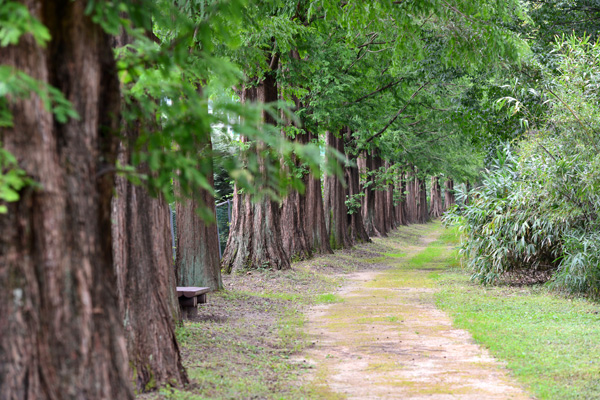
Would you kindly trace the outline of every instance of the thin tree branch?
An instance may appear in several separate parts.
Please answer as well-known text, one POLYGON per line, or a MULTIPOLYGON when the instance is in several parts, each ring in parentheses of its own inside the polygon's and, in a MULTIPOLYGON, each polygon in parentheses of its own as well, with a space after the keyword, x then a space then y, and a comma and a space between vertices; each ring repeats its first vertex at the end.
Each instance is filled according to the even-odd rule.
POLYGON ((378 132, 369 138, 366 142, 367 143, 368 143, 374 139, 375 137, 379 136, 385 132, 396 120, 405 110, 411 102, 412 99, 425 87, 432 81, 430 80, 421 85, 415 92, 414 92, 406 103, 384 127, 378 132))
POLYGON ((349 102, 343 103, 342 107, 343 106, 349 106, 347 105, 358 103, 365 99, 374 95, 391 87, 396 85, 401 82, 405 78, 401 78, 396 81, 390 83, 368 94, 367 94, 352 102, 349 102))

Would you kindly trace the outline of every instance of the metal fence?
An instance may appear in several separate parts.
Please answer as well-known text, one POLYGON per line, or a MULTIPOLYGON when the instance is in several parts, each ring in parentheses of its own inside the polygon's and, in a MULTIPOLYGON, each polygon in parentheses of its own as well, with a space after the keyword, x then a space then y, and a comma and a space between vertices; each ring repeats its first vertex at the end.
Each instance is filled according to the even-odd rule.
MULTIPOLYGON (((219 257, 222 258, 222 255, 225 249, 229 233, 229 229, 231 221, 232 209, 232 200, 228 200, 223 202, 216 204, 216 219, 219 248, 219 257)), ((169 206, 170 214, 170 222, 173 253, 173 257, 175 260, 176 252, 176 235, 177 229, 175 211, 173 207, 169 206)))

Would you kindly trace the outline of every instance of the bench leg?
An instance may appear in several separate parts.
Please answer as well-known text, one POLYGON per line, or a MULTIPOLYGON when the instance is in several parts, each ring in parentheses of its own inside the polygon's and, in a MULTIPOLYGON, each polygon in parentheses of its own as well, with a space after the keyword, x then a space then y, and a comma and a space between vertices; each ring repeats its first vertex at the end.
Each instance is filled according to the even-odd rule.
POLYGON ((197 306, 193 306, 191 307, 183 307, 182 310, 182 317, 185 319, 190 319, 193 317, 197 317, 198 315, 198 310, 197 306))
POLYGON ((206 293, 204 293, 197 296, 199 305, 200 304, 204 304, 207 303, 207 298, 206 293))

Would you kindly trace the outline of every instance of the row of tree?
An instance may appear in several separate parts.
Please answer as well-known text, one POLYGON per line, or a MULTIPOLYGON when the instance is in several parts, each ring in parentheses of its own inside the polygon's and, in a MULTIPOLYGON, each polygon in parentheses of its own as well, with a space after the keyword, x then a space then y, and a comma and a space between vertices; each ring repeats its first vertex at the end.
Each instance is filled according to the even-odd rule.
MULTIPOLYGON (((346 247, 390 231, 397 224, 423 222, 429 218, 425 177, 432 176, 431 212, 436 216, 443 210, 438 175, 463 180, 474 179, 482 157, 479 134, 472 120, 482 102, 469 103, 478 72, 501 60, 514 60, 526 47, 506 25, 524 19, 520 2, 456 1, 432 2, 293 0, 251 1, 238 0, 150 1, 141 6, 137 1, 5 1, 0 2, 0 127, 0 179, 0 397, 8 399, 129 399, 134 393, 187 382, 174 330, 180 318, 174 291, 176 283, 221 287, 214 209, 214 169, 225 170, 235 184, 233 221, 222 263, 224 272, 267 265, 276 269, 287 268, 291 260, 346 247), (173 270, 167 206, 177 202, 177 246, 173 270), (234 142, 215 132, 214 126, 229 126, 242 137, 234 142), (222 148, 236 148, 234 158, 222 148)), ((452 194, 452 179, 446 179, 446 197, 452 194)))

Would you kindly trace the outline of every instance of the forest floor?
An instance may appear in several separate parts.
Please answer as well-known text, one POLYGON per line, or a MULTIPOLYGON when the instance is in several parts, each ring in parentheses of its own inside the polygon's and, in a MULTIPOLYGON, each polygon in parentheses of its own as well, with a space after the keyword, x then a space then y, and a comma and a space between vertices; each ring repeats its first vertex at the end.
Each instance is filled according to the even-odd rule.
POLYGON ((209 303, 201 308, 199 316, 178 329, 184 363, 192 383, 183 389, 162 389, 158 392, 137 396, 141 399, 201 400, 206 399, 513 399, 529 398, 529 391, 539 399, 600 398, 599 364, 600 348, 599 305, 582 300, 558 299, 537 287, 512 287, 484 288, 468 281, 468 275, 458 268, 456 233, 436 223, 400 227, 387 237, 346 250, 295 263, 289 271, 256 270, 224 276, 226 290, 209 295, 209 303), (516 319, 536 313, 532 306, 537 310, 548 308, 554 317, 529 319, 514 328, 516 319), (567 355, 564 341, 553 341, 558 335, 554 329, 569 332, 566 339, 586 337, 568 346, 571 351, 567 355), (557 307, 573 313, 564 316, 568 324, 548 326, 541 319, 556 324, 557 307), (486 348, 506 361, 497 361, 486 348), (503 302, 508 298, 515 299, 515 305, 503 302), (565 368, 577 375, 565 374, 565 368))

